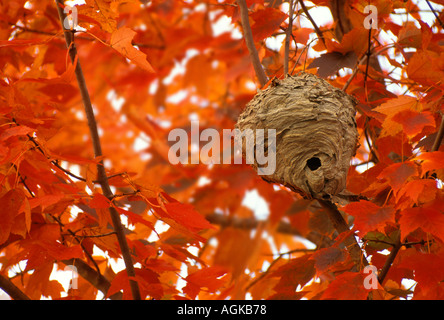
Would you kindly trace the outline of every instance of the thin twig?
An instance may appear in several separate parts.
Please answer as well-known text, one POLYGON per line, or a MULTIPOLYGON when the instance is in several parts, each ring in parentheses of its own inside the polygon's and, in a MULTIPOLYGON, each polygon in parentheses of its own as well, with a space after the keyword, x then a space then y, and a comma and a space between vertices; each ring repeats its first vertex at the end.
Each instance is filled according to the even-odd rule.
POLYGON ((245 0, 237 0, 238 5, 240 12, 243 31, 245 42, 250 54, 250 56, 255 72, 261 87, 264 87, 268 81, 267 77, 264 70, 259 58, 258 53, 253 40, 253 37, 249 21, 248 9, 245 0))
POLYGON ((16 165, 14 163, 13 166, 15 169, 19 177, 21 182, 25 188, 31 196, 33 199, 35 196, 35 194, 33 192, 26 183, 26 181, 20 173, 16 165))
POLYGON ((248 284, 246 288, 245 287, 245 291, 247 291, 258 282, 266 276, 268 275, 271 270, 272 267, 281 259, 282 259, 283 255, 279 255, 278 257, 271 262, 267 269, 256 278, 248 284))
POLYGON ((354 69, 352 74, 347 81, 341 90, 345 92, 350 84, 352 80, 353 80, 357 73, 359 69, 359 66, 367 59, 367 55, 365 53, 362 58, 358 61, 354 69))
POLYGON ((440 115, 442 116, 441 123, 438 131, 433 145, 431 151, 438 151, 440 147, 443 140, 444 134, 444 114, 440 115))
POLYGON ((375 164, 379 162, 378 156, 377 155, 374 149, 372 144, 370 143, 370 139, 368 135, 368 129, 369 117, 367 117, 365 118, 364 129, 364 134, 367 144, 372 156, 372 159, 371 159, 375 164))
MULTIPOLYGON (((135 277, 135 272, 130 252, 118 211, 113 206, 109 206, 109 210, 114 229, 115 230, 129 279, 133 299, 137 300, 141 299, 139 287, 137 283, 133 278, 135 277)), ((82 71, 80 62, 78 60, 75 67, 75 72, 85 110, 94 150, 94 154, 96 158, 102 158, 102 153, 101 144, 94 112, 84 76, 82 71)), ((65 39, 71 61, 74 63, 77 56, 77 50, 74 41, 74 36, 71 31, 65 28, 64 23, 66 16, 63 9, 64 5, 62 0, 56 0, 56 4, 58 11, 61 24, 64 31, 65 39)), ((98 180, 101 186, 103 193, 108 199, 112 200, 113 193, 110 187, 103 162, 101 159, 97 165, 97 170, 98 180)))
POLYGON ((308 10, 303 1, 304 0, 300 0, 298 1, 302 9, 309 20, 313 26, 318 37, 319 38, 320 38, 324 45, 324 46, 326 45, 324 37, 322 32, 319 28, 314 20, 311 16, 308 10))
POLYGON ((366 67, 364 77, 364 86, 365 96, 368 101, 367 86, 367 80, 369 67, 370 63, 371 51, 371 46, 372 44, 371 39, 372 23, 372 19, 370 22, 370 25, 368 37, 368 46, 366 54, 367 58, 366 63, 366 67))
POLYGON ((294 11, 293 0, 290 0, 290 5, 289 3, 290 8, 289 13, 289 23, 286 32, 285 44, 284 65, 284 76, 286 77, 288 73, 289 67, 289 58, 290 40, 291 36, 292 38, 293 20, 293 13, 294 11))
MULTIPOLYGON (((304 47, 301 52, 296 62, 294 63, 293 68, 291 72, 291 74, 293 74, 296 67, 303 54, 307 49, 307 52, 309 48, 312 43, 318 39, 319 38, 314 38, 305 46, 304 47)), ((305 61, 304 63, 304 72, 305 70, 305 61)), ((306 56, 307 58, 307 53, 306 56)))
MULTIPOLYGON (((19 29, 24 32, 34 33, 53 37, 62 37, 64 36, 60 33, 49 32, 31 28, 20 26, 16 24, 9 22, 8 24, 14 27, 19 29)), ((158 45, 142 43, 132 42, 132 45, 140 48, 144 48, 157 49, 161 50, 165 49, 165 45, 158 45)), ((76 36, 76 39, 81 40, 90 41, 94 41, 99 39, 95 37, 76 36)), ((75 31, 75 33, 83 33, 83 31, 75 31)), ((100 40, 99 41, 103 42, 104 41, 100 40)))
MULTIPOLYGON (((57 160, 50 160, 50 159, 43 150, 42 148, 34 138, 28 134, 27 135, 28 139, 33 142, 33 143, 37 149, 38 150, 55 166, 62 171, 68 175, 78 180, 85 182, 88 180, 75 174, 64 168, 59 164, 57 160)), ((127 173, 123 172, 125 173, 120 173, 112 174, 106 178, 110 179, 117 176, 125 175, 127 173)), ((100 183, 100 181, 96 180, 91 181, 94 183, 100 183)), ((14 119, 13 121, 18 125, 19 125, 14 119)))
MULTIPOLYGON (((86 249, 81 240, 78 239, 76 235, 72 230, 68 229, 67 228, 68 233, 72 236, 74 237, 74 238, 78 243, 90 261, 92 262, 96 269, 99 274, 100 274, 100 269, 89 251, 86 249)), ((59 224, 61 231, 65 225, 64 225, 59 218, 54 215, 50 214, 50 216, 59 224)), ((63 233, 62 236, 63 238, 63 233)))
MULTIPOLYGON (((43 150, 39 144, 35 140, 31 135, 27 134, 28 139, 32 142, 37 149, 38 150, 55 166, 59 169, 61 170, 68 175, 76 179, 86 182, 86 179, 83 178, 74 174, 68 170, 60 166, 57 161, 53 160, 50 160, 50 159, 43 150)), ((15 123, 18 125, 19 125, 17 122, 15 123)))
POLYGON ((429 1, 427 0, 426 1, 429 7, 435 16, 437 20, 443 29, 444 29, 444 24, 442 20, 441 20, 439 16, 431 5, 429 1))
POLYGON ((400 238, 398 238, 396 243, 393 247, 381 271, 378 276, 378 280, 380 284, 382 284, 391 266, 395 259, 398 252, 402 246, 402 244, 400 240, 400 238))
POLYGON ((90 235, 81 235, 77 236, 74 234, 78 231, 74 232, 71 232, 73 231, 69 230, 69 234, 63 234, 66 235, 70 235, 75 237, 86 238, 97 238, 104 237, 116 234, 116 232, 110 232, 102 234, 90 235))

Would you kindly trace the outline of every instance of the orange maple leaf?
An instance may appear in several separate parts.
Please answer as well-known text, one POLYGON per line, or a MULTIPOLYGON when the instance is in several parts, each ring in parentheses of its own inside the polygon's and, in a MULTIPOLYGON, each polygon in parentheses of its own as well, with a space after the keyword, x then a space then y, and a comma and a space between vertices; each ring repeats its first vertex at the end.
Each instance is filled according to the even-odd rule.
POLYGON ((151 65, 147 60, 145 54, 137 49, 132 45, 132 40, 136 34, 136 32, 126 27, 122 27, 112 33, 109 45, 118 52, 125 57, 130 60, 138 66, 148 72, 153 73, 155 72, 151 65))

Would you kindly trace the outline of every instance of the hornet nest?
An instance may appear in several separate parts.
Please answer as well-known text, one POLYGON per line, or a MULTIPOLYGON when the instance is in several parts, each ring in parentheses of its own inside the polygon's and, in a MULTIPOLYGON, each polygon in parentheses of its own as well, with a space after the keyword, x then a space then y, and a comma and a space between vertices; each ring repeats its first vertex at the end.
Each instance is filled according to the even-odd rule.
MULTIPOLYGON (((329 199, 344 190, 346 186, 346 179, 351 159, 354 155, 358 144, 358 135, 355 117, 355 109, 356 101, 342 90, 334 87, 324 80, 312 74, 302 73, 295 76, 289 76, 282 80, 274 79, 268 87, 256 94, 239 117, 236 128, 241 131, 252 128, 253 132, 257 129, 275 129, 276 137, 274 148, 267 147, 267 139, 258 140, 254 139, 241 143, 243 157, 247 150, 263 148, 269 153, 275 151, 275 169, 273 173, 261 176, 264 180, 281 184, 309 198, 329 199), (247 146, 248 143, 254 143, 254 146, 247 146)), ((251 165, 256 171, 260 170, 260 166, 255 159, 251 165)))

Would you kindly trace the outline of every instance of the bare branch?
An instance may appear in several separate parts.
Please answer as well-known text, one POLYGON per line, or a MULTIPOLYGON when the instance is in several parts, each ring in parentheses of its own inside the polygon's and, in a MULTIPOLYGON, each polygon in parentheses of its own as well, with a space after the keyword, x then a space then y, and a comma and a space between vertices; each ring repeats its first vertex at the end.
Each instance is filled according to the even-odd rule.
MULTIPOLYGON (((71 265, 75 266, 77 270, 76 270, 79 275, 86 280, 92 285, 99 290, 106 296, 111 284, 105 277, 92 268, 85 262, 79 259, 72 259, 68 260, 63 260, 62 262, 67 265, 71 265)), ((122 300, 122 292, 118 292, 109 297, 109 299, 114 300, 122 300)))
MULTIPOLYGON (((91 101, 81 66, 78 60, 75 67, 75 73, 81 94, 93 144, 95 158, 102 158, 102 150, 96 121, 91 101)), ((122 254, 128 276, 133 297, 136 301, 141 299, 139 288, 137 282, 130 279, 135 277, 135 272, 128 245, 118 211, 111 205, 109 210, 114 229, 116 233, 118 241, 122 254)), ((72 63, 76 63, 77 51, 74 41, 74 33, 64 27, 64 22, 66 18, 63 8, 64 7, 63 0, 56 0, 56 4, 58 11, 60 20, 64 33, 67 46, 72 63)), ((109 185, 102 159, 97 165, 98 177, 98 181, 101 186, 103 194, 112 201, 113 194, 109 185)))
POLYGON ((321 39, 325 47, 325 45, 326 45, 324 37, 322 32, 319 28, 314 20, 311 16, 308 10, 303 1, 304 0, 299 0, 299 3, 302 9, 309 20, 313 26, 318 37, 319 38, 321 39))
MULTIPOLYGON (((214 213, 204 216, 210 223, 219 225, 222 227, 230 227, 242 229, 254 229, 258 227, 260 222, 254 218, 241 218, 233 216, 228 216, 221 214, 214 213)), ((315 232, 311 232, 305 236, 301 234, 298 230, 294 228, 288 223, 284 222, 280 222, 276 228, 276 232, 284 234, 289 234, 297 236, 304 237, 311 242, 315 244, 318 248, 322 248, 333 244, 330 238, 328 238, 320 234, 315 232)))
POLYGON ((288 27, 286 31, 285 45, 284 64, 284 76, 287 76, 289 68, 289 56, 290 38, 292 37, 293 21, 293 15, 294 11, 293 0, 290 0, 289 22, 288 27))
POLYGON ((393 247, 381 271, 378 276, 378 280, 380 284, 382 284, 396 256, 402 245, 399 236, 396 243, 393 247))
POLYGON ((30 298, 24 293, 13 283, 6 277, 0 274, 0 288, 6 292, 12 299, 17 300, 30 300, 30 298))
POLYGON ((439 16, 434 9, 428 0, 426 0, 427 3, 429 7, 435 16, 441 27, 444 29, 444 24, 442 20, 441 20, 439 16))
POLYGON ((357 73, 359 69, 359 67, 367 58, 367 54, 364 54, 360 60, 357 63, 354 69, 352 74, 347 81, 343 87, 342 90, 345 92, 350 84, 352 80, 353 80, 357 73))
POLYGON ((438 150, 440 147, 443 140, 444 134, 444 115, 442 115, 441 123, 437 134, 432 148, 431 151, 438 151, 438 150))
POLYGON ((268 81, 268 79, 261 63, 254 43, 251 28, 249 22, 248 9, 245 0, 237 0, 238 6, 240 11, 242 27, 245 41, 250 54, 250 57, 257 77, 261 87, 265 86, 268 81))
POLYGON ((368 37, 368 46, 366 54, 367 57, 366 66, 364 78, 364 82, 365 96, 368 101, 367 86, 367 81, 371 54, 372 54, 371 49, 372 42, 371 41, 372 21, 370 21, 370 25, 368 37))
MULTIPOLYGON (((347 223, 337 208, 335 204, 328 200, 321 200, 317 199, 326 210, 336 230, 340 233, 351 231, 347 223)), ((362 265, 367 266, 369 264, 357 241, 353 233, 344 240, 344 244, 345 244, 349 252, 351 257, 355 264, 358 270, 360 270, 362 265)))

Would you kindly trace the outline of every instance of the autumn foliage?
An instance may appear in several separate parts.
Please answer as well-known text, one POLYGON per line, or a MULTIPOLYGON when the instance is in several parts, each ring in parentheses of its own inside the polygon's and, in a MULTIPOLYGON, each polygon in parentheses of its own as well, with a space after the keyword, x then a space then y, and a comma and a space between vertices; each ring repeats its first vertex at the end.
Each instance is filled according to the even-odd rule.
POLYGON ((190 120, 199 120, 200 128, 233 129, 239 114, 261 87, 243 31, 239 1, 119 0, 89 0, 75 2, 78 27, 63 31, 63 1, 31 0, 0 1, 0 287, 14 299, 104 299, 231 299, 444 299, 444 163, 443 130, 444 28, 443 1, 379 0, 245 1, 254 45, 267 79, 305 71, 319 75, 358 99, 356 119, 361 140, 348 174, 346 195, 329 204, 294 193, 281 185, 265 182, 248 164, 170 164, 168 132, 177 127, 190 131, 190 120), (377 28, 365 28, 365 6, 377 7, 377 28), (367 264, 377 267, 377 282, 370 288, 365 286, 367 264), (72 273, 65 268, 74 265, 78 275, 76 286, 69 289, 63 277, 72 273), (342 230, 330 217, 339 211, 350 226, 342 230), (331 13, 332 19, 321 24, 315 7, 331 13), (86 91, 92 104, 94 119, 86 112, 86 91), (113 215, 121 219, 121 238, 113 215), (261 215, 251 207, 251 194, 261 215), (93 123, 98 125, 97 138, 91 129, 93 123))

